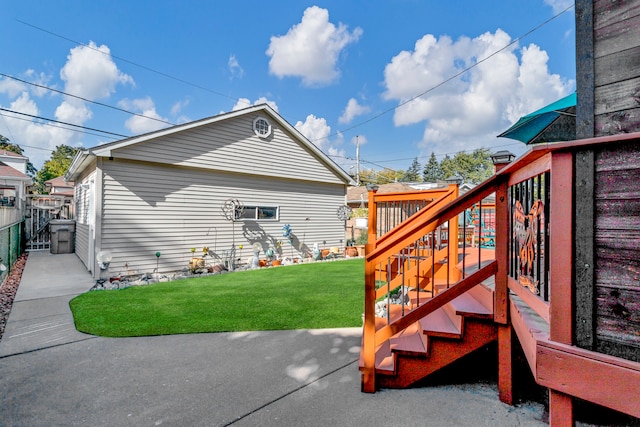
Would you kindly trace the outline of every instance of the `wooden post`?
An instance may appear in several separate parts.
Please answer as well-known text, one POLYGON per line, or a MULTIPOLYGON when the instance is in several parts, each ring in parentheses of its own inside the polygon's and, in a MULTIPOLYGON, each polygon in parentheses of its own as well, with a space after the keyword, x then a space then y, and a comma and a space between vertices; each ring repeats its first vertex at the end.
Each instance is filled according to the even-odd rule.
POLYGON ((500 401, 509 405, 513 405, 513 370, 512 347, 512 329, 511 325, 498 325, 498 388, 500 401))
POLYGON ((377 233, 377 206, 375 200, 375 195, 378 189, 378 186, 368 186, 368 236, 366 252, 369 253, 376 247, 377 233))
POLYGON ((375 368, 375 279, 375 265, 365 262, 365 299, 364 316, 363 339, 363 362, 361 392, 375 393, 376 389, 375 368))
MULTIPOLYGON (((573 283, 574 279, 573 268, 573 215, 574 211, 573 190, 573 155, 569 152, 557 152, 552 154, 551 165, 551 182, 549 230, 550 254, 553 260, 550 264, 550 340, 565 344, 572 345, 573 337, 573 283)), ((554 390, 549 390, 549 415, 550 426, 574 426, 573 399, 569 396, 554 390)))
POLYGON ((508 248, 510 240, 509 231, 508 182, 500 184, 495 194, 496 203, 495 206, 496 211, 495 228, 495 256, 498 263, 498 271, 495 276, 494 305, 494 322, 501 324, 508 324, 508 287, 507 283, 508 267, 508 248))
POLYGON ((508 183, 506 181, 499 185, 495 195, 496 202, 495 207, 496 211, 495 228, 495 256, 498 263, 498 270, 495 276, 494 303, 494 321, 499 324, 498 329, 498 383, 499 397, 502 402, 511 405, 513 404, 513 376, 512 343, 512 328, 509 322, 508 311, 508 286, 507 282, 508 268, 508 247, 510 239, 509 230, 508 183))
MULTIPOLYGON (((375 265, 367 260, 365 260, 365 298, 363 336, 363 361, 361 389, 362 392, 375 393, 376 389, 375 366, 375 292, 375 265)), ((376 236, 377 214, 377 209, 374 197, 377 190, 377 186, 371 186, 368 192, 368 239, 365 251, 367 254, 371 254, 376 245, 377 235, 376 236)))
MULTIPOLYGON (((448 260, 449 278, 454 283, 460 279, 460 270, 456 267, 458 263, 459 243, 459 227, 458 216, 454 216, 449 222, 448 235, 448 260)), ((455 183, 451 201, 457 199, 459 195, 459 185, 455 183)))

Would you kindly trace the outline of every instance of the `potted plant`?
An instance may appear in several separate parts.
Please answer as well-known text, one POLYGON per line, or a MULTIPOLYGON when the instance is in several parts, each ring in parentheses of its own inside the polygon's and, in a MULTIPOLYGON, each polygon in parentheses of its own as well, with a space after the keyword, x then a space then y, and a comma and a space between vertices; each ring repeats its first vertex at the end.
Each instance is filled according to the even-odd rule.
POLYGON ((353 246, 357 249, 359 257, 360 256, 364 256, 366 255, 365 246, 368 242, 368 234, 365 232, 361 232, 355 240, 355 245, 353 246))
POLYGON ((363 229, 368 229, 368 208, 362 207, 362 206, 352 211, 351 218, 355 219, 355 224, 356 228, 363 229))

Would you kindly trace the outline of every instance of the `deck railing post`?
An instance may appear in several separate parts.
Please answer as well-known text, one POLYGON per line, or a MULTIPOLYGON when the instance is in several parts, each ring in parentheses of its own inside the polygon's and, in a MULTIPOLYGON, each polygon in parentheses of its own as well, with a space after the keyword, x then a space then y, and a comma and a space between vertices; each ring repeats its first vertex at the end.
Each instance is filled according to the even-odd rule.
MULTIPOLYGON (((458 216, 454 216, 450 222, 449 220, 448 231, 448 252, 447 259, 448 276, 457 281, 459 277, 457 268, 459 247, 459 229, 458 216)), ((459 185, 455 183, 455 187, 450 200, 456 200, 459 195, 459 185)))
POLYGON ((375 286, 375 265, 372 263, 365 263, 365 301, 364 314, 363 337, 363 357, 362 380, 361 384, 362 392, 375 393, 376 389, 375 368, 375 297, 376 293, 375 286))
MULTIPOLYGON (((376 297, 375 280, 375 265, 370 262, 365 262, 365 301, 364 314, 363 337, 363 363, 361 387, 363 392, 375 393, 376 389, 375 368, 375 301, 376 297)), ((368 186, 368 239, 365 248, 365 253, 370 254, 376 246, 377 208, 374 196, 378 190, 378 186, 368 186)), ((387 270, 387 276, 391 272, 387 270)))
MULTIPOLYGON (((569 152, 553 152, 551 160, 551 177, 549 235, 550 256, 554 260, 550 265, 550 306, 549 315, 550 339, 564 344, 573 344, 573 276, 573 155, 569 152)), ((570 426, 574 425, 573 400, 570 396, 555 390, 550 389, 549 400, 549 410, 550 424, 560 426, 570 426)))
POLYGON ((495 258, 498 263, 498 271, 495 277, 494 304, 494 322, 501 324, 508 324, 508 288, 507 284, 508 266, 509 261, 508 256, 508 248, 511 240, 509 234, 509 222, 510 218, 509 209, 508 183, 504 182, 498 186, 495 196, 495 258))
POLYGON ((511 241, 509 234, 509 194, 508 183, 505 181, 498 186, 495 195, 495 258, 498 264, 495 280, 494 297, 494 321, 499 324, 498 329, 498 357, 499 361, 498 374, 498 381, 499 397, 502 402, 511 405, 513 404, 513 374, 512 329, 509 323, 508 310, 508 292, 507 277, 509 269, 508 249, 511 241))
POLYGON ((379 186, 371 185, 367 186, 368 192, 368 237, 367 246, 366 252, 368 253, 375 248, 375 243, 377 239, 377 205, 375 199, 375 195, 377 192, 379 186))

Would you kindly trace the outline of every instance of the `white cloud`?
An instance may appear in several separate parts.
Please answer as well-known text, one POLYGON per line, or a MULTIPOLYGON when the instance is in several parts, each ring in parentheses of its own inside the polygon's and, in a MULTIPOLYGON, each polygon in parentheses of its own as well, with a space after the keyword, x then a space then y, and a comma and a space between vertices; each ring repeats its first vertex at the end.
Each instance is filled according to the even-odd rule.
MULTIPOLYGON (((40 86, 45 86, 55 88, 55 85, 51 86, 49 83, 52 78, 53 77, 42 72, 40 73, 35 72, 35 70, 30 69, 24 74, 31 82, 36 84, 40 86)), ((52 96, 57 96, 57 92, 52 92, 42 87, 35 86, 31 85, 30 90, 32 94, 38 97, 42 97, 45 95, 49 94, 52 96)))
POLYGON ((295 128, 299 131, 316 146, 323 151, 329 148, 330 143, 329 140, 329 136, 331 133, 331 128, 327 123, 326 119, 317 117, 313 114, 309 114, 304 122, 299 121, 295 124, 295 128))
POLYGON ((369 113, 371 109, 367 106, 361 106, 355 98, 351 98, 348 102, 346 107, 342 114, 338 119, 339 123, 344 124, 350 123, 357 116, 369 113))
POLYGON ((570 6, 574 5, 574 0, 544 0, 545 4, 546 4, 552 7, 554 15, 555 14, 560 13, 566 9, 570 6))
POLYGON ((184 100, 174 103, 170 111, 172 116, 176 116, 180 114, 184 108, 185 108, 190 104, 190 100, 188 99, 184 99, 184 100))
POLYGON ((125 99, 119 102, 120 107, 140 114, 147 117, 133 116, 126 120, 125 125, 133 134, 141 134, 158 130, 166 127, 169 125, 158 120, 166 122, 169 120, 162 117, 157 113, 155 105, 153 101, 149 96, 145 98, 131 100, 125 99))
POLYGON ((67 58, 67 62, 60 72, 60 76, 65 83, 65 92, 92 100, 106 98, 114 92, 117 84, 133 84, 133 78, 119 71, 110 54, 110 49, 105 45, 97 46, 94 42, 90 42, 88 46, 80 46, 73 48, 67 58))
POLYGON ((25 84, 15 80, 7 78, 0 78, 0 94, 4 94, 13 99, 18 96, 23 92, 27 90, 27 88, 25 84))
POLYGON ((511 42, 510 36, 501 29, 493 33, 485 33, 473 39, 462 37, 455 42, 445 36, 436 39, 433 35, 426 35, 417 41, 413 51, 404 51, 395 56, 385 68, 385 98, 407 104, 397 107, 394 116, 395 126, 425 123, 425 129, 420 146, 423 152, 448 153, 507 143, 511 140, 497 140, 495 136, 505 130, 522 115, 527 114, 570 93, 575 82, 562 80, 559 75, 550 73, 547 66, 548 55, 537 46, 533 44, 519 50, 517 45, 513 45, 471 69, 460 77, 439 86, 443 82, 481 60, 490 56, 511 42), (412 99, 423 93, 421 97, 412 99))
POLYGON ((242 78, 244 75, 244 70, 240 65, 235 56, 236 55, 230 55, 228 62, 228 67, 231 74, 232 78, 242 78))
POLYGON ((306 118, 304 122, 299 121, 293 126, 318 148, 330 157, 340 166, 346 170, 354 161, 347 159, 345 151, 341 146, 343 142, 343 138, 342 134, 338 133, 335 139, 331 139, 331 128, 327 123, 326 118, 319 118, 310 113, 306 118))
POLYGON ((348 44, 358 41, 363 32, 358 26, 353 32, 349 32, 346 26, 340 22, 337 27, 329 21, 329 14, 327 10, 314 5, 305 10, 301 22, 290 28, 286 35, 280 36, 272 36, 266 53, 270 58, 269 65, 270 73, 280 78, 288 76, 301 77, 304 85, 309 86, 320 86, 329 84, 337 79, 340 74, 337 65, 340 54, 348 44))
MULTIPOLYGON (((119 71, 110 54, 110 49, 106 45, 98 46, 91 41, 88 46, 79 46, 71 49, 66 62, 60 72, 60 77, 64 83, 64 92, 92 100, 106 98, 113 94, 119 84, 133 84, 133 78, 119 71)), ((44 162, 50 158, 52 151, 59 145, 80 146, 84 134, 63 128, 58 124, 29 121, 20 116, 20 120, 8 118, 0 123, 3 127, 7 128, 5 133, 16 143, 22 146, 36 168, 40 168, 44 162)), ((39 98, 48 94, 55 99, 58 95, 41 88, 18 86, 4 79, 0 81, 0 93, 6 94, 12 100, 10 109, 38 116, 47 114, 40 114, 38 107, 29 94, 39 98)), ((82 125, 92 118, 93 114, 86 102, 72 97, 64 97, 55 108, 55 120, 78 125, 82 125)), ((55 87, 49 83, 51 76, 29 69, 24 74, 23 78, 38 84, 55 87)))
MULTIPOLYGON (((12 113, 6 113, 6 117, 0 123, 7 126, 9 132, 0 131, 3 135, 11 138, 12 142, 20 145, 36 168, 40 168, 47 159, 51 158, 51 152, 59 145, 63 144, 73 146, 78 146, 78 142, 74 142, 76 133, 62 128, 57 125, 52 123, 48 125, 43 123, 25 120, 23 116, 15 116, 17 119, 12 119, 12 113), (32 149, 37 146, 40 149, 32 149)), ((9 109, 37 116, 41 114, 34 100, 30 98, 29 93, 25 91, 16 99, 10 104, 9 109)))
POLYGON ((274 111, 278 112, 278 107, 275 101, 271 101, 265 97, 260 97, 252 104, 248 98, 239 98, 235 105, 232 107, 232 111, 243 109, 253 105, 257 105, 265 103, 269 105, 274 111))

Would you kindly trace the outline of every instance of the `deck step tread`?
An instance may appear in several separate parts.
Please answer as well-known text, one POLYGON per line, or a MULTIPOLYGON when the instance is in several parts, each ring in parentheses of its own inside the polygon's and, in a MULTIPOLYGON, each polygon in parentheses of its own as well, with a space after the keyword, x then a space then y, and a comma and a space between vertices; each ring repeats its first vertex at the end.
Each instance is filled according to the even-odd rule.
POLYGON ((457 327, 446 312, 442 309, 438 309, 418 321, 423 331, 423 333, 429 336, 433 336, 449 338, 460 338, 462 334, 461 330, 457 327))
POLYGON ((426 356, 428 351, 427 337, 423 334, 419 324, 416 322, 406 329, 390 338, 390 350, 393 352, 406 354, 416 356, 426 356))
POLYGON ((486 307, 469 293, 465 293, 452 300, 450 303, 455 310, 456 314, 479 318, 492 318, 493 314, 493 311, 486 307))

